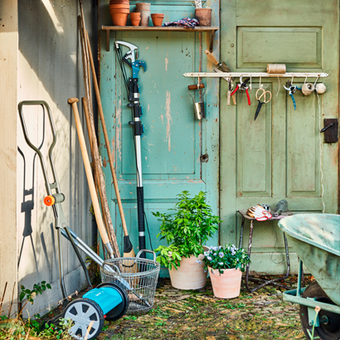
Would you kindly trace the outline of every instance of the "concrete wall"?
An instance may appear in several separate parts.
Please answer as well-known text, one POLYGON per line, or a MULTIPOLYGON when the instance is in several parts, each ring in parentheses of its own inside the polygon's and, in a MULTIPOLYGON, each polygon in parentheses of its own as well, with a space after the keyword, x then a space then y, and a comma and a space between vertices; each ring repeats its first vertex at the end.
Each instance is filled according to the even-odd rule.
MULTIPOLYGON (((92 217, 89 212, 90 202, 86 179, 71 107, 66 101, 70 97, 81 98, 84 94, 81 52, 77 21, 77 17, 80 13, 78 1, 60 0, 24 0, 18 2, 19 43, 18 48, 18 80, 16 105, 23 100, 44 100, 49 104, 56 128, 57 142, 53 152, 54 162, 61 189, 66 198, 62 206, 70 228, 77 233, 79 237, 91 245, 93 241, 92 217)), ((1 223, 0 227, 3 236, 4 229, 11 238, 17 237, 17 250, 2 257, 1 262, 5 259, 15 260, 16 266, 12 270, 18 269, 18 284, 32 289, 33 284, 45 281, 52 284, 52 290, 48 290, 42 295, 37 296, 33 305, 25 305, 31 315, 36 312, 43 314, 47 312, 49 307, 56 304, 62 297, 59 283, 57 233, 54 227, 54 217, 51 208, 45 206, 43 202, 46 192, 44 180, 38 158, 25 142, 21 125, 17 119, 18 111, 13 104, 6 114, 12 117, 11 124, 17 120, 16 129, 12 128, 13 137, 17 132, 17 148, 11 149, 17 159, 17 190, 12 186, 12 197, 17 192, 17 232, 16 230, 14 209, 10 220, 11 232, 8 227, 1 223)), ((52 137, 48 122, 41 109, 24 107, 23 111, 31 141, 38 147, 43 144, 41 151, 45 156, 52 137)), ((85 276, 69 242, 62 238, 64 276, 67 296, 86 286, 85 276)), ((92 39, 93 15, 95 8, 90 1, 84 1, 83 7, 88 31, 92 39)), ((1 274, 1 283, 6 279, 1 274)), ((82 113, 81 105, 78 110, 82 113)), ((54 181, 50 176, 49 181, 54 181)))

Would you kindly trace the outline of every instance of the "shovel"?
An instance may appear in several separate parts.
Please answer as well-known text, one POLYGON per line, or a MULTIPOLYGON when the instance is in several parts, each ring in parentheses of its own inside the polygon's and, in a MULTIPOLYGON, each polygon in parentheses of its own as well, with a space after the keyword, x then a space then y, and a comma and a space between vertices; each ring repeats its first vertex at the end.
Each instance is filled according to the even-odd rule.
MULTIPOLYGON (((227 72, 227 73, 231 72, 230 68, 228 66, 225 62, 219 63, 213 55, 209 50, 205 50, 205 53, 210 61, 212 61, 215 66, 214 71, 217 72, 227 72)), ((230 96, 232 89, 231 83, 232 83, 234 79, 230 77, 224 77, 222 78, 228 82, 227 102, 228 107, 230 104, 230 96)), ((235 106, 236 104, 236 97, 234 96, 232 96, 233 102, 235 106)))

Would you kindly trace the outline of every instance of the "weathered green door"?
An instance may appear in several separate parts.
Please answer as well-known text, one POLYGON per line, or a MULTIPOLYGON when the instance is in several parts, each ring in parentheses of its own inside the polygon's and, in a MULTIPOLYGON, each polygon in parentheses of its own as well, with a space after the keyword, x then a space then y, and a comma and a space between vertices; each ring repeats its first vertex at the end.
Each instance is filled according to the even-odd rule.
MULTIPOLYGON (((132 119, 131 109, 127 107, 128 100, 117 58, 114 51, 114 40, 125 41, 137 46, 139 51, 139 60, 145 61, 147 67, 146 72, 141 67, 138 76, 140 87, 140 103, 143 109, 142 121, 144 128, 141 144, 144 195, 145 199, 145 212, 153 249, 160 243, 156 238, 160 224, 151 213, 155 211, 165 212, 168 208, 173 208, 176 195, 187 189, 192 195, 202 190, 207 192, 208 201, 213 207, 214 213, 218 214, 218 155, 219 149, 218 94, 215 80, 207 80, 206 105, 206 119, 199 121, 194 116, 193 102, 189 94, 188 86, 194 83, 193 79, 183 77, 183 73, 199 69, 203 50, 207 48, 207 34, 184 32, 135 31, 111 32, 110 51, 106 51, 106 33, 101 31, 100 65, 101 80, 100 85, 104 111, 114 154, 118 181, 127 225, 135 251, 138 252, 138 239, 136 193, 136 170, 133 129, 129 124, 132 119)), ((186 16, 193 17, 193 7, 190 1, 151 1, 152 12, 165 12, 165 21, 177 20, 186 16)), ((111 212, 115 219, 118 242, 122 248, 123 236, 114 188, 110 185, 111 177, 104 148, 102 153, 107 181, 107 191, 112 201, 111 212)), ((108 15, 108 2, 102 1, 100 21, 102 25, 111 25, 111 19, 108 15)), ((146 230, 147 249, 151 248, 148 231, 146 230)), ((127 67, 128 76, 131 76, 131 68, 127 67)), ((128 48, 122 47, 123 56, 128 48)))
MULTIPOLYGON (((262 78, 261 82, 266 90, 272 91, 273 97, 270 103, 263 106, 258 119, 254 121, 256 106, 255 93, 259 86, 259 78, 252 78, 253 89, 250 93, 252 104, 248 106, 245 93, 237 92, 237 106, 227 106, 226 94, 227 88, 224 80, 221 87, 221 183, 220 190, 222 228, 221 226, 221 242, 237 242, 239 235, 240 221, 235 212, 240 209, 246 209, 255 204, 269 204, 273 209, 279 200, 286 198, 292 212, 321 212, 336 213, 338 205, 338 143, 324 144, 324 135, 319 132, 323 126, 323 118, 338 118, 339 30, 338 19, 339 5, 337 0, 322 1, 310 0, 295 1, 269 0, 253 2, 245 0, 221 1, 221 59, 225 61, 233 71, 243 72, 265 72, 267 64, 278 63, 286 64, 287 72, 324 72, 329 74, 328 78, 317 80, 327 85, 327 92, 323 95, 318 96, 314 93, 304 97, 299 90, 295 95, 296 105, 295 111, 291 99, 283 87, 288 79, 262 78)), ((283 251, 282 237, 274 223, 255 223, 253 244, 251 269, 261 272, 283 273, 284 257, 278 253, 283 251)), ((295 79, 295 85, 301 86, 306 79, 295 79)), ((246 231, 243 246, 247 246, 248 235, 246 231)), ((315 83, 315 78, 306 80, 315 83)))

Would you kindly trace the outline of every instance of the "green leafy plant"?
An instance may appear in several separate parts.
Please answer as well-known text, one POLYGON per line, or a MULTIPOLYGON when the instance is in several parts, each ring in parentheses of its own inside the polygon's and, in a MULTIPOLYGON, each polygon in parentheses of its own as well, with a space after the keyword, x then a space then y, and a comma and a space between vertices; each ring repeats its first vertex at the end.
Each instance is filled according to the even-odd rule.
POLYGON ((234 268, 243 271, 245 270, 246 266, 250 261, 249 257, 245 250, 241 248, 236 248, 235 245, 229 244, 228 246, 226 243, 225 247, 219 246, 212 247, 208 247, 208 250, 204 252, 204 256, 203 260, 205 267, 205 271, 209 267, 213 269, 218 269, 222 275, 224 269, 230 269, 234 268))
POLYGON ((206 194, 201 191, 198 194, 191 198, 188 191, 184 191, 177 196, 177 201, 174 209, 170 209, 168 213, 155 212, 151 213, 161 221, 160 232, 157 236, 161 239, 165 239, 169 246, 160 246, 154 251, 158 252, 157 261, 162 265, 169 269, 173 267, 178 268, 182 257, 188 258, 192 255, 197 257, 204 252, 203 246, 207 241, 218 229, 218 224, 221 222, 218 216, 213 215, 211 207, 206 202, 206 194))
POLYGON ((19 297, 20 301, 20 302, 24 300, 26 298, 32 305, 34 301, 34 297, 38 294, 42 294, 47 289, 51 289, 51 285, 45 281, 40 282, 42 283, 38 283, 34 284, 32 290, 25 288, 26 287, 22 285, 20 286, 21 290, 19 297))

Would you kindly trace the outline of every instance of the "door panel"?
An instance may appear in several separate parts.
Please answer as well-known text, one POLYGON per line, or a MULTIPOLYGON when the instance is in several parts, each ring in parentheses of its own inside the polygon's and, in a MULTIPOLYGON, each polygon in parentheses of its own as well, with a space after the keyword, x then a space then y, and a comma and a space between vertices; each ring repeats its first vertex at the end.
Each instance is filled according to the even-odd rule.
MULTIPOLYGON (((319 212, 336 213, 338 205, 338 143, 325 144, 323 135, 319 132, 323 126, 323 118, 338 118, 338 76, 339 72, 338 1, 330 1, 324 2, 303 0, 299 2, 273 0, 254 3, 244 0, 221 2, 221 59, 229 65, 232 71, 244 72, 246 77, 247 72, 265 72, 267 64, 282 63, 286 64, 287 72, 326 72, 330 76, 324 79, 307 79, 308 82, 324 82, 328 91, 323 95, 318 96, 314 93, 306 97, 299 90, 295 95, 296 111, 291 98, 284 89, 287 78, 263 78, 261 82, 264 88, 270 90, 273 95, 271 102, 263 106, 258 117, 254 122, 254 116, 257 104, 255 93, 261 84, 259 78, 252 78, 253 88, 250 92, 252 104, 248 106, 244 91, 238 91, 237 105, 227 106, 225 95, 227 89, 225 81, 221 83, 221 156, 220 165, 221 171, 220 194, 222 224, 220 232, 221 243, 237 242, 239 237, 240 219, 235 212, 240 209, 246 209, 255 204, 269 204, 273 210, 280 199, 286 198, 293 213, 306 212, 319 212)), ((285 261, 281 261, 284 248, 282 236, 275 223, 255 223, 251 267, 254 271, 272 273, 285 273, 285 261)), ((306 79, 302 78, 293 78, 294 85, 301 87, 306 79)), ((247 247, 247 243, 249 232, 246 224, 243 247, 247 247)), ((296 257, 293 253, 293 271, 296 271, 296 257)))
MULTIPOLYGON (((120 69, 114 50, 114 41, 119 40, 128 42, 138 46, 139 59, 146 62, 146 72, 141 68, 138 75, 138 82, 140 86, 140 103, 143 109, 142 121, 144 128, 141 144, 145 213, 147 222, 146 231, 146 243, 148 249, 155 248, 160 244, 156 236, 159 232, 159 223, 150 212, 158 211, 163 212, 174 207, 176 195, 187 189, 193 195, 201 190, 207 192, 207 199, 216 215, 219 211, 218 188, 219 140, 218 79, 204 79, 206 92, 203 98, 206 103, 206 118, 199 122, 194 115, 193 101, 188 90, 188 85, 195 83, 194 79, 182 77, 184 73, 201 69, 202 56, 209 40, 208 34, 191 32, 131 31, 129 32, 111 32, 110 51, 106 51, 106 37, 101 38, 100 59, 100 84, 104 110, 109 136, 112 141, 120 193, 127 225, 135 251, 138 250, 137 215, 136 204, 136 174, 133 129, 129 124, 132 118, 120 69), (208 162, 201 162, 201 155, 208 154, 208 162), (149 239, 148 227, 150 231, 151 246, 149 239)), ((190 1, 151 1, 152 12, 165 12, 165 21, 176 20, 186 16, 193 17, 194 9, 190 1)), ((103 147, 101 152, 103 159, 107 193, 112 198, 111 211, 114 220, 118 242, 122 251, 123 234, 120 227, 121 223, 114 189, 111 185, 111 176, 105 150, 103 147)), ((100 19, 103 25, 110 25, 110 20, 104 10, 100 19)), ((199 99, 197 91, 191 91, 195 101, 199 99)), ((127 67, 127 75, 131 77, 131 69, 127 67)), ((102 1, 102 11, 108 3, 102 1)), ((212 242, 217 243, 218 234, 212 242)), ((123 47, 123 56, 128 50, 123 47)), ((135 2, 130 2, 132 9, 135 2)))

